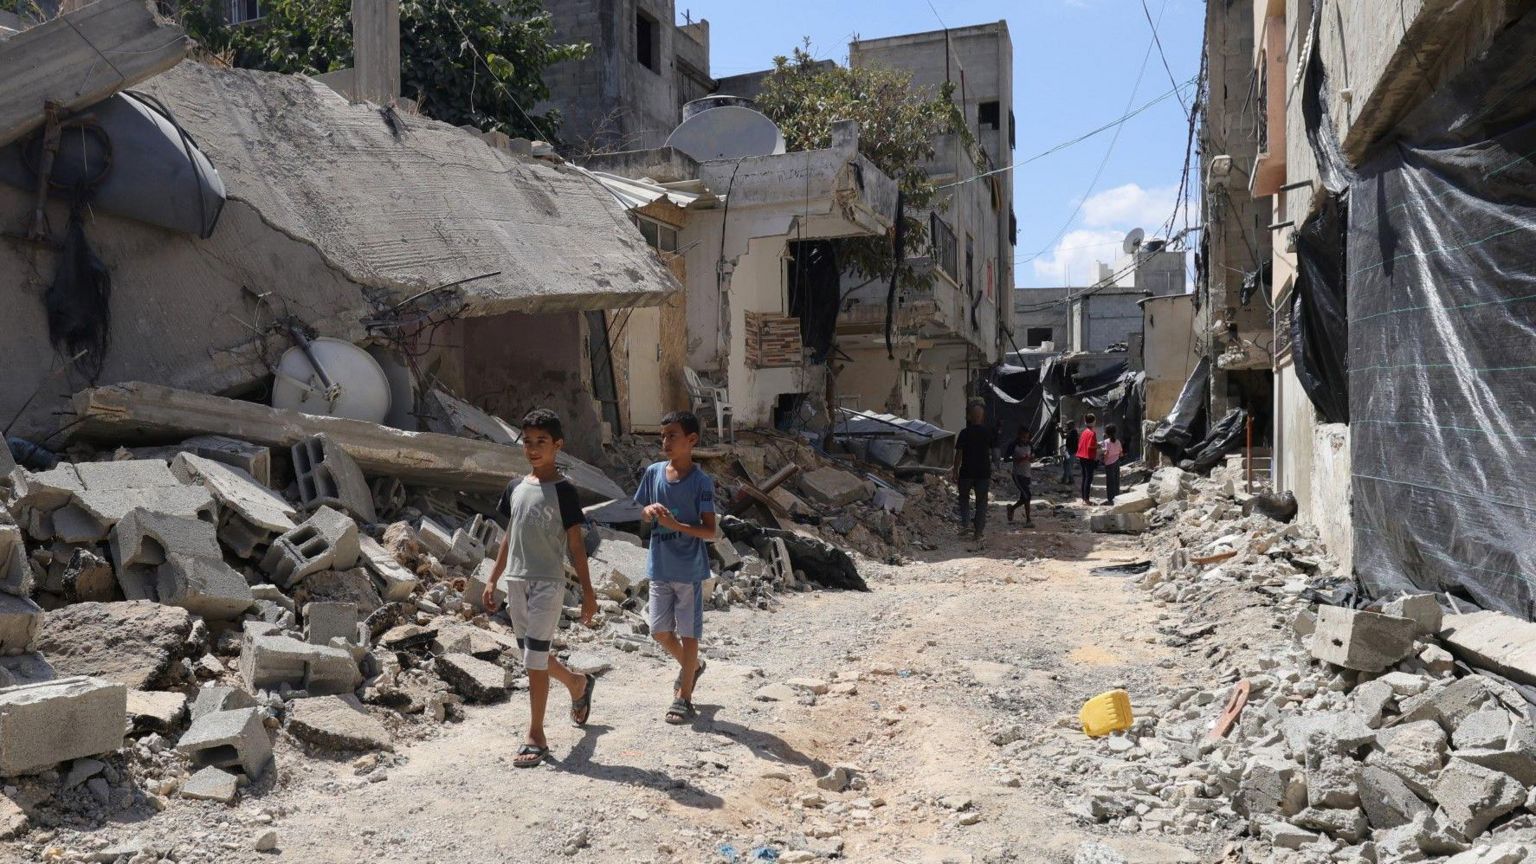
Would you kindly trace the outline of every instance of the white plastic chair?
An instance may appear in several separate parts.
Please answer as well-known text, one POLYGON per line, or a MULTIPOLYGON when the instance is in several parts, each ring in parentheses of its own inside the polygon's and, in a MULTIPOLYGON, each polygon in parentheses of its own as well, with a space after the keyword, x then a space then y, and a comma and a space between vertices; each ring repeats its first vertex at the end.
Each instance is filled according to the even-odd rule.
POLYGON ((716 423, 718 435, 721 441, 733 440, 727 433, 731 424, 732 409, 726 388, 718 386, 702 378, 696 371, 689 367, 684 367, 685 385, 690 403, 690 410, 699 415, 704 408, 712 409, 716 423))

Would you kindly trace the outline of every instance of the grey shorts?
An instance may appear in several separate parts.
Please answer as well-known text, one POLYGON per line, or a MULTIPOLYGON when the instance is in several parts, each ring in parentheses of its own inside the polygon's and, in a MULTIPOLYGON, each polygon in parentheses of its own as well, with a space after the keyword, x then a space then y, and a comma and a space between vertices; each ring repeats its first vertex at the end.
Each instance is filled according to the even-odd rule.
POLYGON ((563 605, 566 589, 565 580, 532 580, 511 578, 504 580, 507 593, 507 612, 512 624, 518 646, 523 650, 523 659, 526 670, 547 670, 552 638, 557 628, 563 605))
POLYGON ((702 583, 662 582, 652 581, 649 591, 649 625, 652 633, 672 632, 679 638, 699 639, 702 630, 703 616, 702 583))

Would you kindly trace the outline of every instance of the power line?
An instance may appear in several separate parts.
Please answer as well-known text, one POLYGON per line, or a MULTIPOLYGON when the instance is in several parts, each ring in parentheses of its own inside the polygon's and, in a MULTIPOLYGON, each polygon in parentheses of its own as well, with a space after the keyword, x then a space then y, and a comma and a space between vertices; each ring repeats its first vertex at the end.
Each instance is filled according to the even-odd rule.
MULTIPOLYGON (((1177 86, 1175 79, 1160 40, 1157 24, 1153 22, 1146 0, 1140 0, 1147 21, 1151 30, 1155 46, 1169 78, 1170 82, 1177 86)), ((1190 107, 1184 103, 1182 95, 1179 100, 1187 118, 1190 114, 1190 107)))
POLYGON ((938 20, 941 25, 945 30, 949 29, 931 0, 927 0, 927 4, 930 9, 938 20))
MULTIPOLYGON (((1086 201, 1092 195, 1117 144, 1124 125, 1117 125, 1113 136, 1099 164, 1089 185, 1088 191, 1079 199, 1073 210, 1050 241, 1045 246, 1028 256, 1025 260, 1030 261, 1046 253, 1053 245, 1059 241, 1077 217, 1086 201)), ((1127 100, 1125 111, 1129 112, 1143 79, 1154 45, 1153 41, 1149 40, 1138 74, 1127 100)), ((1167 4, 1165 0, 1157 18, 1160 21, 1167 4)))

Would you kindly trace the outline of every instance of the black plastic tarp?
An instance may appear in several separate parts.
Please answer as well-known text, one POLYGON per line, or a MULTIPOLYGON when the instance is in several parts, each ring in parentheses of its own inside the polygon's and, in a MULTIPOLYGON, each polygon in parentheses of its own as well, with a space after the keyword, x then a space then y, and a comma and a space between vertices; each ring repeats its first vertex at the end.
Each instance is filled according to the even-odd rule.
POLYGON ((1236 452, 1243 446, 1248 418, 1247 412, 1239 408, 1230 411, 1217 422, 1205 438, 1188 449, 1187 457, 1179 462, 1179 467, 1185 470, 1205 474, 1215 467, 1228 453, 1236 452))
POLYGON ((1183 386, 1168 416, 1162 419, 1147 437, 1147 442, 1176 461, 1183 459, 1190 446, 1204 437, 1207 394, 1210 375, 1210 358, 1203 355, 1183 386))
POLYGON ((1348 326, 1346 302, 1346 268, 1347 208, 1344 197, 1328 193, 1321 209, 1306 221, 1296 235, 1298 269, 1294 290, 1291 328, 1293 364, 1298 380, 1324 423, 1347 423, 1349 419, 1348 362, 1348 326))
POLYGON ((1437 590, 1469 597, 1478 606, 1532 618, 1536 576, 1536 359, 1536 91, 1536 13, 1529 13, 1502 34, 1490 50, 1403 123, 1399 137, 1362 166, 1350 190, 1348 262, 1349 375, 1356 572, 1367 592, 1378 597, 1404 590, 1437 590))

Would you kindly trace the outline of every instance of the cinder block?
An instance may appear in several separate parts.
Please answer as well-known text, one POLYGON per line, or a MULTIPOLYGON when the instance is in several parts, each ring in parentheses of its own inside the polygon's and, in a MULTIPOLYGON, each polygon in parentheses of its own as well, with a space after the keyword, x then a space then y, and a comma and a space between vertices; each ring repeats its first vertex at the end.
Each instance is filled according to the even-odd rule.
POLYGON ((471 536, 477 540, 487 555, 493 557, 503 540, 505 532, 493 519, 477 514, 471 521, 467 529, 471 536))
POLYGON ((127 718, 127 689, 123 684, 87 677, 72 677, 53 681, 0 689, 0 776, 12 776, 40 771, 63 761, 113 752, 121 747, 127 718))
POLYGON ((1383 613, 1388 615, 1413 619, 1416 623, 1418 635, 1431 635, 1439 632, 1443 613, 1434 594, 1413 594, 1400 597, 1386 604, 1383 608, 1383 613))
POLYGON ((113 528, 110 543, 114 564, 120 574, 134 567, 154 568, 164 563, 170 554, 198 557, 218 558, 221 554, 214 525, 209 522, 164 514, 138 507, 126 514, 113 528))
POLYGON ((43 610, 29 598, 0 592, 0 655, 13 656, 33 651, 43 620, 43 610))
POLYGON ((1358 671, 1380 672, 1412 653, 1417 625, 1413 619, 1359 611, 1333 606, 1320 606, 1311 644, 1312 657, 1329 663, 1358 671))
POLYGON ((200 688, 190 707, 191 716, 194 721, 208 714, 256 706, 254 698, 246 691, 233 687, 216 685, 200 688))
POLYGON ((357 645, 360 641, 359 632, 359 611, 355 604, 342 602, 313 602, 303 606, 304 636, 306 642, 315 645, 329 645, 333 638, 340 638, 357 645))
POLYGON ((264 773, 272 758, 272 745, 263 723, 262 712, 254 707, 205 714, 194 721, 177 744, 177 750, 188 757, 194 770, 206 767, 238 769, 252 779, 257 779, 264 773))
POLYGON ((130 600, 150 600, 182 607, 205 617, 223 619, 238 617, 251 606, 253 599, 244 577, 224 563, 214 526, 202 520, 158 513, 138 507, 128 512, 113 528, 110 544, 119 582, 125 597, 130 600))
POLYGON ((418 583, 417 577, 407 569, 385 548, 366 534, 359 535, 361 557, 367 567, 384 602, 393 602, 405 599, 411 595, 418 583))
POLYGON ((316 695, 336 695, 352 692, 362 682, 357 664, 347 651, 327 646, 309 644, 273 631, 269 625, 246 623, 238 669, 243 685, 249 690, 274 689, 283 684, 316 695))
POLYGON ((232 620, 244 614, 254 603, 249 586, 244 577, 220 559, 171 554, 165 564, 157 568, 156 601, 168 605, 179 606, 205 618, 219 620, 232 620))
POLYGON ((198 484, 207 489, 227 513, 236 513, 254 526, 278 533, 292 529, 298 513, 284 500, 243 470, 191 453, 180 453, 171 464, 172 473, 187 485, 198 484))
POLYGON ((368 523, 378 521, 371 491, 361 470, 353 459, 339 446, 324 435, 318 435, 299 441, 290 449, 301 501, 306 510, 311 510, 326 505, 341 509, 368 523))
POLYGON ((356 524, 349 516, 328 506, 321 506, 308 520, 275 539, 260 564, 277 585, 290 589, 312 573, 330 569, 348 569, 355 565, 360 553, 359 536, 356 524))
POLYGON ((257 482, 271 489, 271 448, 224 436, 208 435, 190 438, 182 442, 181 446, 201 457, 228 465, 246 472, 257 482))
MULTIPOLYGON (((486 585, 494 568, 494 562, 488 559, 481 562, 468 578, 466 588, 463 596, 464 602, 477 611, 485 611, 482 600, 486 585)), ((498 585, 495 594, 499 609, 505 606, 506 594, 504 589, 498 585)))

